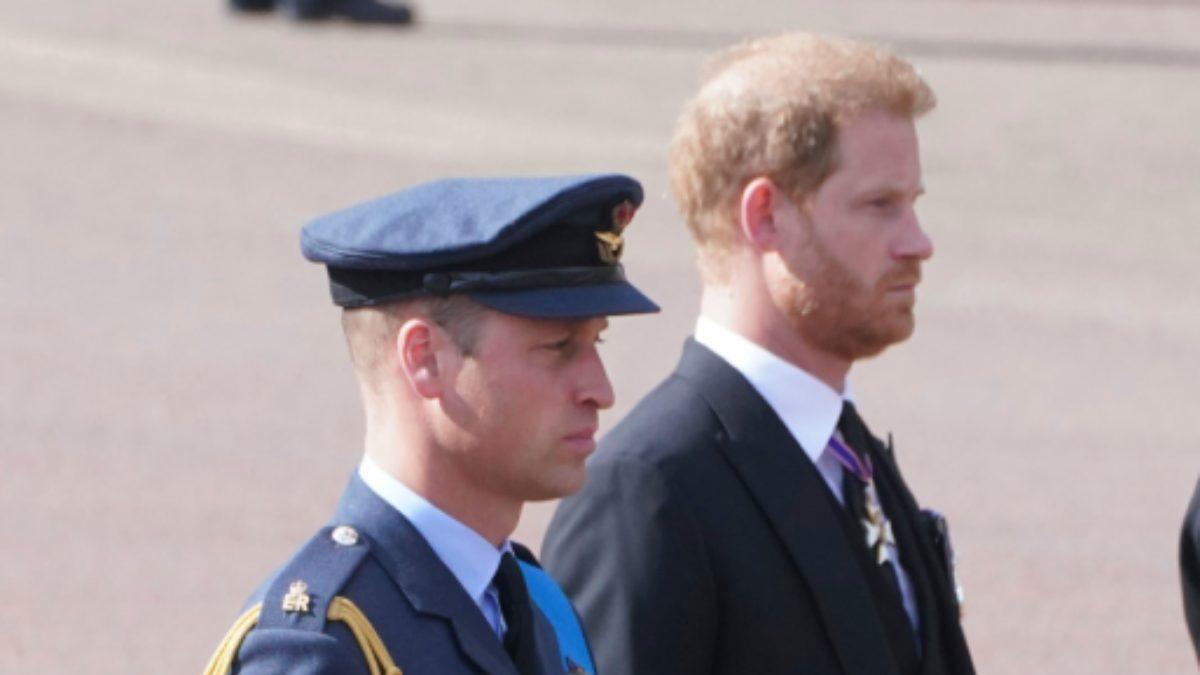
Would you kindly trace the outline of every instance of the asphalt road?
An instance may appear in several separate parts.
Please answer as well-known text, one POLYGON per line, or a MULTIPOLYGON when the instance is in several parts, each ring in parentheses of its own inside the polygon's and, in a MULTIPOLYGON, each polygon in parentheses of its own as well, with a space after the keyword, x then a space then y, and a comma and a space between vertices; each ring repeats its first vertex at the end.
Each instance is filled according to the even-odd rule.
MULTIPOLYGON (((1180 609, 1175 551, 1179 522, 1200 468, 1194 379, 1200 370, 1200 227, 1200 9, 1195 2, 825 2, 723 3, 515 0, 492 4, 453 0, 420 5, 421 23, 410 29, 364 29, 231 16, 218 1, 65 3, 0 1, 0 615, 0 673, 197 673, 250 589, 325 519, 361 451, 357 396, 322 273, 298 255, 297 228, 313 215, 442 175, 624 170, 644 180, 649 198, 630 231, 627 269, 666 309, 659 317, 614 320, 605 351, 619 399, 608 426, 670 369, 694 318, 698 296, 690 246, 666 194, 665 147, 675 115, 695 85, 704 54, 746 36, 802 27, 884 40, 912 58, 937 90, 941 106, 921 126, 928 193, 921 211, 938 247, 920 294, 915 339, 856 369, 854 382, 873 428, 893 431, 904 470, 918 495, 952 517, 968 599, 966 626, 981 672, 995 675, 1189 673, 1195 668, 1180 609)), ((536 547, 552 506, 529 507, 518 536, 536 547)))

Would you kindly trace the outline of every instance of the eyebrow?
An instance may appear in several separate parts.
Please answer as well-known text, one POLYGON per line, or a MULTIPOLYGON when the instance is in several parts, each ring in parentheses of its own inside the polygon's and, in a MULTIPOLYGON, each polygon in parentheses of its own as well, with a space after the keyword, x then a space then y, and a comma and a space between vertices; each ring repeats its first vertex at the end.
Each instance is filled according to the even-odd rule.
POLYGON ((565 330, 572 334, 584 332, 589 326, 594 319, 600 319, 601 323, 599 324, 597 332, 601 332, 609 328, 609 321, 607 317, 587 317, 589 318, 569 319, 562 319, 556 322, 553 330, 565 330))
MULTIPOLYGON (((869 198, 881 195, 909 195, 907 190, 891 185, 876 184, 868 186, 857 191, 858 198, 868 197, 869 198)), ((924 195, 926 191, 924 183, 918 185, 912 194, 914 198, 924 195)))

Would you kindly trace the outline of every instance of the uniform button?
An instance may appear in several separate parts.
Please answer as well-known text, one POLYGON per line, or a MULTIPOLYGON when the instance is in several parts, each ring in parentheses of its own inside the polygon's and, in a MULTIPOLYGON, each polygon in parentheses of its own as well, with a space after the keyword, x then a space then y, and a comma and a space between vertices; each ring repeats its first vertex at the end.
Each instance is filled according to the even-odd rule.
POLYGON ((332 531, 331 536, 332 540, 338 544, 344 546, 352 546, 358 543, 359 539, 359 533, 352 527, 343 525, 337 527, 332 531))

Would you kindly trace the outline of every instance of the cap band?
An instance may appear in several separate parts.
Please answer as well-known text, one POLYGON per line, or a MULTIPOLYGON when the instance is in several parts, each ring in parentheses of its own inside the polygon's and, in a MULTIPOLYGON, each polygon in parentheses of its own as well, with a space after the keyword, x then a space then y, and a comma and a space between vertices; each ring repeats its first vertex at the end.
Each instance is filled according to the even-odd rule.
POLYGON ((491 272, 465 271, 432 272, 421 274, 406 274, 388 270, 371 270, 328 267, 331 290, 335 304, 344 307, 355 307, 379 304, 423 296, 490 291, 523 290, 543 288, 582 287, 625 282, 624 268, 620 264, 595 267, 565 267, 491 272))

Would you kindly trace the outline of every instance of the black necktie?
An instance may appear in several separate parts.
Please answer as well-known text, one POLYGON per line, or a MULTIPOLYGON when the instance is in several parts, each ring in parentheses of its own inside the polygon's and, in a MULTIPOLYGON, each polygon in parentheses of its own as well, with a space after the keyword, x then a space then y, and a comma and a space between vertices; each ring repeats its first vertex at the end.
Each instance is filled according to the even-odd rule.
MULTIPOLYGON (((876 554, 866 546, 864 523, 866 519, 866 483, 848 470, 844 470, 842 487, 846 508, 853 522, 852 531, 866 555, 863 559, 868 585, 876 599, 876 606, 901 672, 912 673, 917 671, 920 661, 914 627, 904 607, 896 570, 890 559, 878 564, 876 554)), ((872 443, 869 431, 851 403, 846 401, 837 427, 846 443, 864 462, 869 461, 874 465, 879 464, 870 450, 872 443)), ((873 480, 878 495, 880 479, 876 471, 873 480)))
MULTIPOLYGON (((838 421, 837 427, 848 445, 865 461, 870 461, 870 434, 851 401, 844 401, 842 413, 838 421)), ((867 520, 866 503, 866 484, 859 478, 848 471, 843 471, 843 494, 848 510, 859 527, 867 520)), ((889 585, 895 592, 897 598, 902 599, 898 577, 892 561, 888 559, 878 565, 889 585)))
POLYGON ((502 557, 500 565, 493 582, 499 593, 501 609, 506 625, 503 641, 504 647, 521 675, 531 675, 538 672, 534 635, 533 611, 524 578, 513 554, 505 552, 502 557))

